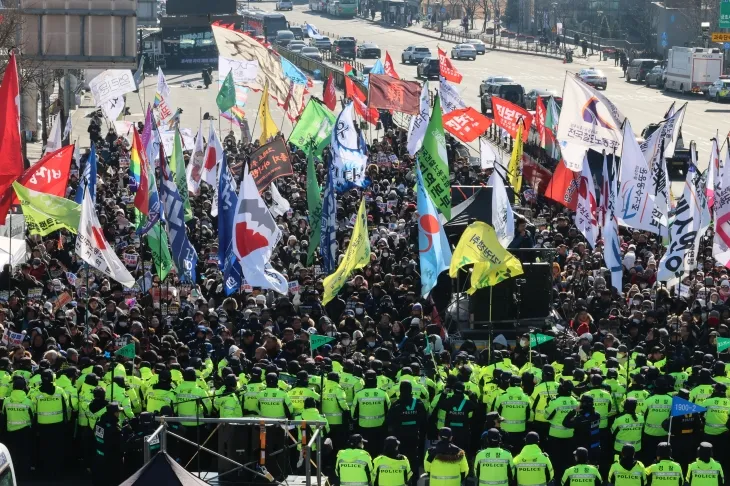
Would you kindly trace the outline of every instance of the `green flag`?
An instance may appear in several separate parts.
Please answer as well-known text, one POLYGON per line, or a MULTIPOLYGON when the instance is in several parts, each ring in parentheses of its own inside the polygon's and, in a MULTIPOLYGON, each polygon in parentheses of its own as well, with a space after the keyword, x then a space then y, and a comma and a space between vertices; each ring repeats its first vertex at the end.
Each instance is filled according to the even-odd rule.
POLYGON ((728 338, 718 337, 716 341, 717 347, 717 351, 718 353, 730 348, 730 338, 728 338))
POLYGON ((13 182, 13 187, 21 204, 22 210, 25 217, 29 233, 44 236, 56 230, 66 229, 75 234, 80 224, 81 206, 73 201, 60 197, 40 192, 27 188, 16 182, 13 182))
POLYGON ((183 156, 183 152, 182 143, 179 131, 176 131, 175 135, 173 148, 169 166, 171 171, 174 173, 174 181, 183 202, 185 211, 185 222, 190 221, 193 217, 192 211, 190 206, 185 163, 183 156))
POLYGON ((448 221, 451 217, 451 201, 450 186, 448 162, 440 101, 437 93, 434 102, 434 106, 424 139, 421 151, 418 155, 418 160, 420 164, 427 192, 433 202, 448 221))
POLYGON ((320 101, 311 97, 290 136, 289 141, 308 154, 320 156, 325 147, 329 144, 331 137, 331 133, 335 123, 336 118, 334 114, 327 109, 320 101))
POLYGON ((323 202, 321 196, 320 188, 317 179, 313 157, 311 153, 308 155, 307 176, 307 190, 308 218, 310 225, 310 233, 308 250, 307 255, 307 266, 311 266, 313 262, 316 248, 319 246, 321 235, 321 219, 323 202))
POLYGON ((165 280, 172 267, 171 256, 169 248, 167 235, 165 231, 162 231, 160 222, 158 221, 146 235, 147 240, 157 272, 161 282, 165 280))
POLYGON ((326 344, 335 340, 333 337, 323 336, 315 334, 310 336, 309 340, 310 342, 310 348, 312 351, 326 344))
POLYGON ((538 333, 534 333, 536 334, 530 334, 530 347, 534 347, 544 343, 552 340, 555 339, 554 337, 538 333))
POLYGON ((114 354, 117 356, 121 356, 130 359, 134 359, 136 354, 135 351, 135 343, 130 343, 118 349, 114 354))
POLYGON ((221 86, 216 99, 216 104, 221 112, 226 112, 236 105, 236 98, 234 81, 232 75, 232 70, 230 70, 221 86))

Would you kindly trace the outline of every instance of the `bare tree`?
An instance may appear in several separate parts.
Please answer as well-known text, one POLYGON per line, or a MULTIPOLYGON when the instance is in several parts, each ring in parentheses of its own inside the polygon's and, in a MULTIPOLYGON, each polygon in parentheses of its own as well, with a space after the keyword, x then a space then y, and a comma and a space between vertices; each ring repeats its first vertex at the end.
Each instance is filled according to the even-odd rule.
POLYGON ((464 10, 464 14, 468 17, 470 24, 469 24, 471 29, 474 29, 474 20, 477 10, 480 6, 482 0, 461 0, 461 5, 464 10))

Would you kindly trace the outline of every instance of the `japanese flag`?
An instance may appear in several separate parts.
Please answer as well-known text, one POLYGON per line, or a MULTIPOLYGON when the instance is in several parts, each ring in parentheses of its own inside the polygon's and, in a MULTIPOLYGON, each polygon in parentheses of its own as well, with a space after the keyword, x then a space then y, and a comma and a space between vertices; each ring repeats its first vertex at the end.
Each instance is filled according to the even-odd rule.
POLYGON ((84 261, 104 274, 130 288, 135 284, 135 279, 129 272, 104 237, 103 230, 98 220, 94 206, 88 191, 85 191, 75 250, 77 255, 84 261))
POLYGON ((201 180, 216 188, 217 186, 217 172, 220 164, 224 159, 224 155, 223 148, 211 123, 209 133, 207 149, 204 156, 201 180))

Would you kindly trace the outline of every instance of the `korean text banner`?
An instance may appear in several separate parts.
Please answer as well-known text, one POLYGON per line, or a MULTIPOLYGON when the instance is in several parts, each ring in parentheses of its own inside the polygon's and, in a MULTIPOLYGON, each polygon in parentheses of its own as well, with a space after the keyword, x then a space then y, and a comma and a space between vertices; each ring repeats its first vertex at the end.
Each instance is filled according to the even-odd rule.
POLYGON ((523 142, 527 141, 533 117, 530 113, 517 105, 503 99, 496 97, 492 97, 494 121, 497 125, 506 130, 513 139, 517 136, 518 126, 521 118, 524 123, 523 138, 523 142))
POLYGON ((125 70, 111 69, 103 72, 94 78, 88 83, 97 106, 101 105, 116 98, 120 98, 125 94, 134 91, 136 87, 133 75, 131 70, 125 70))
POLYGON ((483 134, 492 124, 493 121, 479 113, 472 107, 454 110, 447 114, 443 115, 443 121, 444 129, 464 142, 471 142, 483 134))
POLYGON ((396 79, 386 74, 370 74, 369 79, 369 101, 368 106, 374 108, 393 110, 404 113, 414 115, 418 114, 419 110, 419 98, 421 90, 419 83, 412 81, 405 81, 396 79))
POLYGON ((256 151, 251 154, 250 165, 250 171, 256 183, 257 187, 261 193, 268 187, 271 182, 280 177, 292 175, 293 170, 285 143, 282 139, 277 137, 271 142, 261 147, 256 151))

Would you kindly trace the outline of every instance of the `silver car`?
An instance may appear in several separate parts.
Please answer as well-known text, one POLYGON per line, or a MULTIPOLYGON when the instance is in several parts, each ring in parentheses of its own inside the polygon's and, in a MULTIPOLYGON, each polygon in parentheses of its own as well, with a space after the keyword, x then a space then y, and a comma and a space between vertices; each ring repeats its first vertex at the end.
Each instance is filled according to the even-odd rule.
POLYGON ((299 53, 304 47, 308 47, 307 46, 306 42, 296 40, 291 42, 286 46, 288 50, 299 53))
POLYGON ((310 45, 318 49, 323 50, 330 50, 332 46, 332 43, 329 37, 325 36, 319 36, 310 41, 310 45))
POLYGON ((308 47, 301 48, 300 55, 305 57, 316 60, 320 62, 323 60, 321 52, 315 47, 308 47))
POLYGON ((486 45, 482 40, 478 39, 468 39, 466 43, 471 45, 474 46, 475 50, 476 50, 477 54, 485 54, 486 52, 486 45))
POLYGON ((470 44, 458 44, 452 48, 451 53, 451 59, 461 59, 463 58, 475 60, 477 56, 477 52, 474 46, 470 44))

